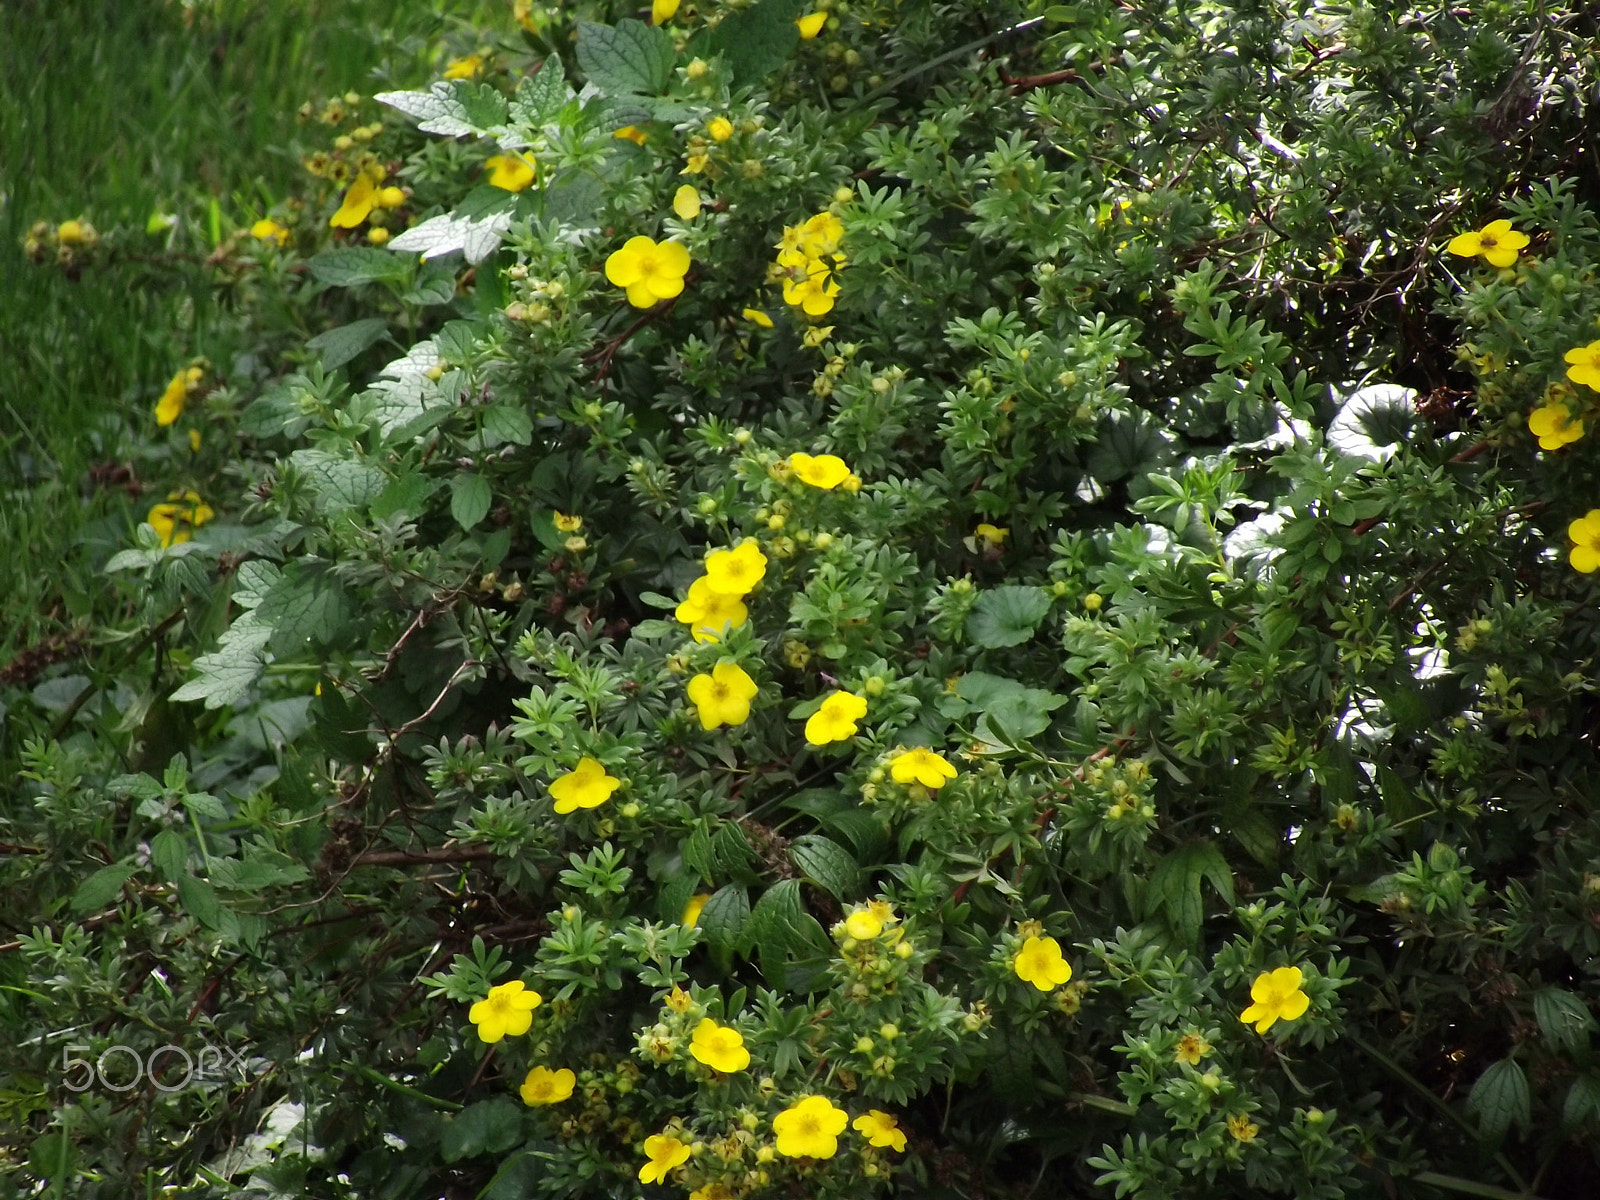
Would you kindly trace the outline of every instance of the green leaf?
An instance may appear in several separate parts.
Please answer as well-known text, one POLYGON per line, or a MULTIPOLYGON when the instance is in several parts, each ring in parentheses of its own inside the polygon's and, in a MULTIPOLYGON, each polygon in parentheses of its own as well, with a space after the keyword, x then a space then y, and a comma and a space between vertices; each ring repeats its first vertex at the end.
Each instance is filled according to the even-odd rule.
POLYGON ((495 404, 484 410, 482 419, 484 432, 500 442, 527 446, 532 440, 532 422, 524 406, 509 404, 495 404))
POLYGON ((174 883, 189 872, 189 847, 183 836, 174 830, 168 829, 158 833, 151 841, 151 858, 163 878, 174 883))
POLYGON ((1573 1080, 1563 1106, 1563 1124, 1570 1129, 1575 1128, 1592 1116, 1600 1116, 1600 1078, 1590 1074, 1579 1076, 1573 1080))
POLYGON ((701 912, 698 927, 709 946, 719 955, 726 955, 745 946, 751 910, 746 887, 730 883, 715 891, 701 912))
POLYGON ((376 282, 395 282, 405 279, 412 266, 404 259, 386 251, 367 247, 339 247, 322 252, 311 259, 307 265, 314 278, 327 285, 345 287, 376 282))
POLYGON ((612 27, 583 21, 578 26, 576 49, 579 66, 591 83, 607 95, 655 95, 662 91, 669 80, 675 53, 671 37, 665 30, 625 18, 612 27))
POLYGON ((485 517, 489 509, 492 497, 489 484, 482 476, 475 474, 460 474, 451 479, 451 512, 454 519, 463 529, 470 530, 485 517))
POLYGON ((1192 947, 1198 945, 1204 914, 1204 905, 1200 888, 1202 879, 1208 880, 1220 896, 1231 905, 1235 902, 1233 881, 1225 859, 1212 841, 1203 840, 1184 844, 1167 855, 1150 871, 1145 897, 1146 917, 1164 913, 1169 925, 1185 944, 1192 947))
POLYGON ((550 54, 536 70, 520 81, 510 105, 509 119, 516 124, 538 128, 554 120, 565 105, 574 95, 572 88, 566 81, 562 62, 556 54, 550 54))
POLYGON ((306 448, 294 452, 289 459, 290 465, 303 473, 325 511, 367 506, 383 489, 389 480, 380 469, 330 449, 306 448))
POLYGON ((1118 413, 1107 418, 1101 428, 1097 442, 1087 464, 1090 473, 1099 483, 1110 483, 1134 475, 1141 475, 1165 464, 1171 458, 1173 438, 1154 417, 1140 410, 1137 416, 1118 413))
POLYGON ((1049 594, 1044 588, 1033 586, 1007 585, 985 591, 977 599, 967 621, 967 638, 983 648, 1003 648, 1023 644, 1032 638, 1039 624, 1049 612, 1051 603, 1049 594))
POLYGON ((417 120, 419 130, 448 137, 489 133, 504 125, 508 117, 508 104, 505 97, 490 85, 468 80, 441 80, 434 83, 427 92, 412 91, 379 93, 373 98, 417 120))
POLYGON ((439 214, 419 223, 393 239, 388 245, 389 251, 419 253, 424 261, 434 259, 460 251, 469 263, 478 264, 498 247, 513 218, 508 210, 477 217, 463 216, 453 213, 439 214))
POLYGON ((800 40, 796 21, 809 8, 803 0, 761 0, 754 7, 728 14, 709 35, 706 44, 707 55, 721 54, 726 57, 736 85, 754 84, 782 65, 792 55, 800 40))
POLYGON ((454 298, 456 290, 455 268, 450 264, 436 261, 428 261, 423 263, 411 290, 402 297, 404 303, 421 306, 436 306, 450 303, 454 298))
POLYGON ((1580 997, 1561 988, 1543 988, 1533 996, 1533 1005, 1536 1018, 1544 1036, 1556 1050, 1571 1054, 1587 1048, 1590 1034, 1596 1023, 1588 1007, 1580 997))
POLYGON ((212 929, 220 931, 223 927, 223 910, 214 888, 209 882, 185 873, 177 879, 177 888, 180 901, 185 909, 203 924, 212 929))
POLYGON ((390 482, 372 503, 370 511, 374 519, 381 521, 402 513, 412 517, 424 515, 426 502, 442 484, 442 480, 408 472, 390 482))
POLYGON ((106 866, 95 871, 82 881, 74 892, 70 902, 70 908, 77 913, 87 912, 104 906, 120 896, 124 884, 136 869, 132 864, 119 863, 106 866))
POLYGON ((445 1162, 454 1162, 484 1154, 502 1154, 517 1144, 522 1134, 522 1113, 515 1102, 505 1098, 497 1098, 469 1106, 446 1121, 440 1143, 440 1154, 445 1162))
POLYGON ((789 965, 796 960, 811 961, 827 958, 832 949, 831 942, 817 920, 805 911, 800 892, 800 880, 780 880, 762 894, 751 914, 750 939, 755 948, 762 973, 772 987, 781 988, 789 981, 789 965))
POLYGON ((380 318, 367 318, 331 329, 310 340, 306 345, 320 354, 323 369, 331 371, 349 362, 382 338, 387 330, 387 321, 380 318))
POLYGON ((789 846, 791 858, 802 875, 840 900, 855 893, 859 885, 859 867, 852 855, 837 843, 821 835, 811 834, 796 838, 789 846))
POLYGON ((1530 1119, 1530 1098, 1528 1081, 1522 1068, 1514 1059, 1506 1058, 1491 1065, 1475 1084, 1468 1099, 1468 1105, 1478 1116, 1480 1127, 1486 1136, 1496 1142, 1503 1138, 1513 1122, 1525 1127, 1530 1119))

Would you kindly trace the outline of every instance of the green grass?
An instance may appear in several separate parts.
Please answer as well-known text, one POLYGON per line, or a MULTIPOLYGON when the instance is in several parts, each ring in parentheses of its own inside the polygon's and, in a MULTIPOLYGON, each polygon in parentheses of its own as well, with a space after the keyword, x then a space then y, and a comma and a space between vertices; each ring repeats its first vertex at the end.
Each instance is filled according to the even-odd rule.
MULTIPOLYGON (((150 437, 150 407, 171 373, 193 356, 231 354, 230 322, 200 262, 125 261, 71 278, 53 264, 36 267, 22 254, 21 239, 32 222, 87 216, 100 231, 127 230, 141 256, 159 259, 163 241, 141 233, 153 210, 181 215, 177 243, 202 252, 210 248, 212 210, 225 228, 239 225, 288 194, 303 174, 291 144, 301 135, 294 112, 305 99, 418 83, 427 77, 431 46, 440 34, 470 46, 474 19, 507 28, 510 0, 190 0, 189 10, 178 0, 7 0, 0 10, 0 339, 0 669, 20 650, 94 612, 103 591, 95 581, 99 565, 152 498, 98 482, 95 467, 128 459, 141 439, 150 437)), ((153 491, 169 484, 159 458, 133 462, 153 491)))

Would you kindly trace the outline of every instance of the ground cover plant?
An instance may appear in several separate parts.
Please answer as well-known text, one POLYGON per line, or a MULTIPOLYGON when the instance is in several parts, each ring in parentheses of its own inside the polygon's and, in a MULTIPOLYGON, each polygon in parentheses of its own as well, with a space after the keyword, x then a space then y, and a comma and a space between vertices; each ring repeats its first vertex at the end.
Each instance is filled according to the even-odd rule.
MULTIPOLYGON (((654 4, 648 12, 604 3, 510 5, 503 26, 448 33, 436 81, 308 104, 296 186, 242 218, 216 284, 232 289, 244 366, 184 347, 145 398, 141 444, 171 449, 158 502, 130 505, 102 586, 123 605, 80 685, 55 666, 7 699, 21 790, 6 816, 5 1103, 19 1131, 5 1187, 68 1194, 607 1196, 1585 1196, 1597 1169, 1600 1077, 1592 1051, 1600 909, 1593 736, 1600 475, 1585 435, 1600 387, 1591 16, 1579 6, 834 3, 654 4)), ((86 241, 69 220, 29 232, 40 270, 62 269, 86 241)))

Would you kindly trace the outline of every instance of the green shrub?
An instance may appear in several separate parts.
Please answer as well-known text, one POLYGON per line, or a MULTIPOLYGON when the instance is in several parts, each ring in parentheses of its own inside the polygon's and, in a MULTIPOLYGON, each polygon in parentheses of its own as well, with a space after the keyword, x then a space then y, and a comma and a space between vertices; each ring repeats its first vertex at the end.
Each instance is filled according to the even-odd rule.
POLYGON ((258 393, 214 392, 204 414, 229 440, 228 465, 108 565, 174 633, 112 692, 34 726, 8 888, 39 926, 17 939, 7 1020, 32 1031, 10 1098, 32 1127, 31 1173, 108 1196, 139 1182, 300 1195, 633 1196, 640 1181, 700 1196, 1212 1195, 1558 1194, 1594 1172, 1600 1084, 1591 1044, 1600 916, 1600 828, 1593 813, 1594 624, 1583 518, 1600 481, 1582 441, 1540 452, 1528 420, 1559 444, 1594 410, 1591 365, 1600 231, 1571 169, 1594 79, 1588 14, 1500 5, 1484 19, 1384 7, 834 3, 817 38, 800 37, 798 2, 685 7, 654 27, 602 5, 523 13, 532 29, 423 90, 379 97, 433 134, 328 148, 299 220, 257 234, 247 318, 264 342, 316 327, 258 393), (63 1043, 150 1050, 209 1038, 245 1057, 243 1076, 129 1102, 103 1089, 62 1095, 63 1043), (1530 239, 1502 269, 1449 245, 1502 215, 1530 239))

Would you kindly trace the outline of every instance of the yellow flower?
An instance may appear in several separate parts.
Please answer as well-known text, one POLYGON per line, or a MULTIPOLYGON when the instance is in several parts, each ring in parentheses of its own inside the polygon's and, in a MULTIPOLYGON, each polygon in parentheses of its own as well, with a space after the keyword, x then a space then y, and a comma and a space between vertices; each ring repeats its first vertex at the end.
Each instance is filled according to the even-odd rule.
POLYGON ((449 80, 474 78, 482 71, 484 64, 483 56, 476 54, 472 54, 452 60, 447 64, 442 78, 449 80))
POLYGON ((883 930, 883 921, 868 908, 851 913, 845 920, 845 931, 848 936, 858 941, 866 941, 876 939, 883 930))
POLYGON ((685 166, 681 174, 699 174, 704 172, 709 164, 709 156, 704 153, 698 153, 687 156, 685 166))
POLYGON ((835 326, 816 326, 806 329, 802 337, 803 344, 810 348, 818 348, 832 333, 835 326))
POLYGON ((629 303, 638 308, 650 308, 657 302, 678 296, 683 290, 683 280, 691 265, 690 254, 681 244, 669 241, 658 244, 648 237, 640 235, 629 239, 624 246, 610 255, 605 263, 605 275, 610 282, 626 290, 629 303))
POLYGON ((1538 438, 1541 449, 1553 451, 1582 438, 1584 431, 1582 419, 1573 420, 1566 404, 1554 403, 1533 410, 1528 417, 1528 427, 1538 438))
POLYGON ((814 12, 798 19, 796 23, 802 40, 809 40, 815 38, 823 27, 827 19, 827 12, 814 12))
POLYGON ((1028 937, 1013 961, 1013 969, 1018 978, 1025 982, 1033 984, 1039 991, 1050 991, 1071 979, 1071 967, 1064 959, 1058 942, 1053 937, 1028 937))
POLYGON ((1451 240, 1447 248, 1450 253, 1464 257, 1483 256, 1490 265, 1500 268, 1508 267, 1514 264, 1520 250, 1529 244, 1529 237, 1512 229, 1510 221, 1502 219, 1489 223, 1481 231, 1459 234, 1451 240))
POLYGON ((697 189, 693 185, 685 184, 676 189, 672 202, 673 211, 682 220, 692 220, 701 213, 702 201, 697 189))
POLYGON ((381 246, 387 243, 391 238, 391 233, 387 228, 375 226, 369 228, 366 236, 369 243, 375 246, 381 246))
POLYGON ((958 774, 956 768, 939 754, 924 747, 915 747, 896 756, 890 763, 891 775, 894 781, 902 784, 919 783, 931 790, 937 790, 958 774))
POLYGON ((521 154, 495 155, 485 160, 484 167, 490 172, 488 182, 490 186, 515 193, 520 193, 533 183, 536 178, 536 166, 521 154))
POLYGON ((610 776, 597 760, 586 756, 581 758, 577 768, 553 781, 548 789, 555 800, 554 811, 559 814, 571 813, 579 808, 594 808, 607 801, 621 784, 620 780, 610 776))
POLYGON ((1174 1055, 1174 1061, 1192 1065, 1196 1065, 1212 1051, 1213 1047, 1199 1033, 1187 1033, 1181 1036, 1174 1055))
POLYGON ((906 1135, 900 1130, 894 1117, 887 1113, 875 1109, 853 1120, 851 1127, 866 1137, 870 1145, 880 1148, 889 1148, 899 1152, 904 1152, 907 1142, 906 1135))
POLYGON ((614 139, 628 140, 633 142, 637 145, 642 146, 647 142, 648 138, 646 134, 633 125, 627 125, 613 132, 614 139))
POLYGON ((531 1012, 543 1002, 540 994, 527 988, 521 980, 512 981, 492 987, 487 997, 473 1004, 469 1010, 469 1020, 478 1027, 478 1035, 483 1043, 497 1043, 507 1036, 520 1036, 527 1033, 532 1023, 531 1012))
POLYGON ((753 538, 745 538, 737 548, 714 551, 706 559, 705 569, 708 586, 713 592, 742 597, 756 587, 763 579, 768 559, 760 552, 759 543, 753 538))
POLYGON ((363 170, 351 185, 344 197, 340 207, 328 221, 331 226, 342 228, 354 228, 366 220, 377 203, 378 185, 382 178, 381 169, 363 170))
POLYGON ((739 1032, 731 1027, 721 1026, 708 1016, 700 1021, 693 1034, 690 1045, 690 1054, 697 1061, 725 1074, 744 1070, 750 1065, 751 1057, 739 1032))
MULTIPOLYGON (((669 1009, 680 1014, 686 1013, 693 1004, 692 996, 680 986, 675 985, 670 993, 665 997, 664 1002, 669 1009)), ((701 896, 696 898, 701 902, 695 909, 696 918, 700 909, 708 897, 701 896)), ((682 923, 692 925, 693 921, 686 920, 682 923)))
POLYGON ((168 426, 175 422, 184 411, 191 387, 191 369, 184 369, 176 373, 167 386, 155 407, 155 417, 159 426, 168 426))
POLYGON ((192 490, 169 492, 168 502, 154 505, 147 514, 146 523, 152 526, 160 537, 162 547, 167 548, 190 540, 192 530, 214 518, 215 512, 202 501, 198 493, 192 490))
POLYGON ((1242 1143, 1252 1141, 1259 1132, 1259 1126, 1251 1122, 1246 1114, 1232 1114, 1225 1119, 1228 1131, 1233 1138, 1242 1143))
POLYGON ((1590 574, 1600 567, 1600 509, 1592 509, 1582 517, 1574 520, 1569 525, 1568 536, 1575 544, 1569 555, 1569 563, 1581 573, 1590 574))
POLYGON ((554 512, 553 520, 555 528, 560 532, 569 534, 576 533, 583 527, 583 516, 562 514, 559 510, 554 512))
POLYGON ((685 907, 680 923, 691 928, 696 926, 702 911, 710 898, 710 894, 698 893, 691 896, 685 907))
POLYGON ((722 725, 735 726, 743 724, 749 717, 751 700, 759 693, 758 685, 736 664, 724 662, 716 665, 711 674, 700 674, 693 677, 687 687, 688 698, 695 704, 703 729, 710 730, 722 725))
POLYGON ((838 456, 826 454, 815 456, 797 452, 789 456, 788 461, 796 476, 808 485, 827 490, 835 489, 846 480, 851 473, 847 464, 838 456))
POLYGON ((805 728, 806 740, 813 745, 822 745, 851 738, 857 733, 857 722, 866 714, 868 705, 865 698, 846 692, 833 692, 824 700, 821 707, 808 718, 805 728))
POLYGON ((725 117, 719 116, 712 119, 707 126, 707 132, 714 141, 721 143, 731 139, 734 133, 734 125, 725 117))
POLYGON ((1600 391, 1600 340, 1582 347, 1569 350, 1564 356, 1564 361, 1570 365, 1566 373, 1568 379, 1600 391))
POLYGON ((644 1149, 649 1161, 639 1169, 638 1176, 643 1183, 650 1183, 664 1180, 668 1173, 688 1161, 691 1153, 689 1145, 674 1137, 663 1135, 652 1135, 645 1140, 644 1149))
POLYGON ((1260 974, 1251 986, 1252 1003, 1241 1015, 1241 1020, 1246 1023, 1255 1022, 1257 1034, 1265 1034, 1275 1022, 1296 1020, 1309 1009, 1309 998, 1301 989, 1303 974, 1299 967, 1284 967, 1260 974))
POLYGON ((855 474, 851 472, 840 485, 843 490, 853 494, 859 492, 863 481, 855 474))
POLYGON ((64 245, 74 245, 81 244, 86 241, 85 230, 87 223, 80 220, 69 220, 61 223, 57 228, 56 235, 58 242, 64 245))
POLYGON ((572 1070, 564 1068, 553 1071, 543 1066, 536 1066, 529 1071, 519 1090, 523 1101, 530 1106, 543 1106, 558 1103, 569 1099, 574 1090, 576 1076, 572 1070))
POLYGON ((390 209, 402 207, 406 201, 406 195, 403 189, 397 186, 388 186, 380 189, 376 198, 378 206, 390 209))
POLYGON ((774 323, 771 317, 763 311, 747 307, 742 310, 741 316, 762 328, 770 329, 774 327, 774 323))
POLYGON ((843 236, 844 228, 839 218, 832 212, 824 211, 811 217, 799 227, 799 246, 811 256, 819 259, 836 251, 843 236))
POLYGON ((704 576, 691 584, 687 597, 674 611, 677 621, 691 626, 691 635, 695 641, 701 643, 717 641, 726 629, 742 626, 748 618, 748 610, 740 598, 716 592, 711 589, 709 581, 704 576))
POLYGON ((290 232, 287 228, 270 218, 264 218, 255 222, 250 229, 251 235, 260 240, 271 240, 281 247, 287 244, 290 238, 290 232))
POLYGON ((799 281, 790 278, 784 280, 782 287, 784 301, 793 306, 799 307, 809 316, 822 316, 833 310, 835 298, 840 293, 840 287, 827 270, 823 268, 812 271, 799 281))
POLYGON ((895 913, 891 904, 886 901, 876 900, 868 902, 867 910, 886 926, 898 923, 899 919, 895 913))
POLYGON ((652 0, 652 24, 659 25, 670 19, 677 11, 681 0, 652 0))
POLYGON ((1009 534, 1008 528, 1000 527, 985 523, 981 523, 976 526, 975 536, 982 538, 991 545, 1000 545, 1009 534))
POLYGON ((831 1158, 838 1150, 837 1136, 844 1131, 849 1119, 847 1113, 837 1108, 824 1096, 808 1095, 778 1114, 773 1121, 777 1153, 789 1157, 831 1158))

